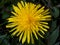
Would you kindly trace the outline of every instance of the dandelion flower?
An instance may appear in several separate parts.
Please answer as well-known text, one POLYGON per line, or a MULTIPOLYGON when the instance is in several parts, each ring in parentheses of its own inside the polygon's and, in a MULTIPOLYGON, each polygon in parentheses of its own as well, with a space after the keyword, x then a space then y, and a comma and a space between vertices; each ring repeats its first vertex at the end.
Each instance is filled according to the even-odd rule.
POLYGON ((49 12, 49 9, 47 9, 46 10, 44 9, 46 7, 42 6, 39 4, 37 5, 30 2, 28 4, 27 2, 24 2, 22 1, 17 3, 17 6, 13 5, 13 9, 15 10, 11 12, 14 15, 7 19, 8 20, 8 22, 12 22, 12 23, 6 25, 7 28, 12 28, 12 27, 16 27, 9 31, 12 32, 13 37, 14 35, 19 36, 19 41, 22 41, 22 44, 24 44, 26 40, 28 44, 30 43, 30 40, 31 42, 34 43, 33 35, 36 37, 37 40, 38 40, 38 36, 37 35, 39 35, 40 37, 44 38, 43 35, 41 35, 41 33, 43 34, 46 34, 44 32, 47 31, 47 29, 49 29, 49 27, 47 21, 50 21, 51 20, 51 15, 49 15, 50 12, 49 12), (41 31, 39 32, 39 31, 41 31), (40 32, 42 32, 40 33, 40 32))

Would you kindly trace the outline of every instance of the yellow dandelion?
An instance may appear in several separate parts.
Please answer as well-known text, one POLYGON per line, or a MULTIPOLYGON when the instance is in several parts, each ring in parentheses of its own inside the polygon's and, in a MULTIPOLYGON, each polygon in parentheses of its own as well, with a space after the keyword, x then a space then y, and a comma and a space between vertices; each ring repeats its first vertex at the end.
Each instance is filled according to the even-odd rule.
POLYGON ((14 9, 14 11, 12 11, 12 13, 14 16, 12 16, 6 20, 8 20, 8 22, 12 22, 12 23, 10 23, 10 24, 6 25, 7 28, 16 27, 9 31, 14 33, 12 33, 13 36, 16 35, 16 36, 19 36, 19 41, 22 41, 22 44, 24 44, 24 42, 27 40, 27 43, 30 43, 30 41, 33 43, 34 43, 33 34, 34 34, 34 36, 36 37, 37 40, 38 40, 38 36, 37 35, 39 35, 40 37, 45 38, 41 35, 41 33, 44 34, 45 34, 44 31, 47 31, 47 29, 49 29, 48 23, 46 21, 50 21, 51 20, 51 15, 49 15, 50 12, 48 12, 49 11, 49 9, 44 10, 45 7, 44 6, 43 7, 39 3, 38 5, 31 3, 24 2, 22 1, 17 3, 17 6, 13 5, 13 9, 14 9), (41 32, 40 34, 39 31, 41 32), (17 6, 19 6, 17 7, 17 6), (32 34, 32 33, 34 33, 32 34))

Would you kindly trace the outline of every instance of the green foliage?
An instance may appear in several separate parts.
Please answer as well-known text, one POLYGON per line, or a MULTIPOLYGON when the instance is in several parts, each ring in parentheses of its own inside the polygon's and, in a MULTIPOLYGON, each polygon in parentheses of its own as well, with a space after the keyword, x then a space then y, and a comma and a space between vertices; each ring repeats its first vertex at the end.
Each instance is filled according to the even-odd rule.
POLYGON ((60 43, 59 42, 54 45, 59 45, 60 43))
POLYGON ((0 45, 10 45, 10 42, 9 44, 8 40, 9 36, 8 38, 7 34, 3 35, 0 35, 0 45))
MULTIPOLYGON (((52 18, 51 22, 49 22, 49 26, 51 26, 50 30, 48 32, 45 36, 47 37, 43 39, 39 39, 38 42, 36 39, 35 44, 29 44, 30 45, 59 45, 59 40, 58 42, 59 36, 59 26, 56 24, 59 22, 57 22, 59 18, 59 7, 56 6, 60 3, 59 2, 58 0, 22 0, 24 1, 36 3, 39 3, 46 6, 46 7, 50 9, 51 14, 52 18)), ((8 31, 10 30, 5 28, 7 27, 5 27, 7 23, 8 23, 6 19, 10 17, 12 14, 11 15, 12 8, 12 4, 15 4, 16 5, 18 1, 22 1, 20 0, 0 0, 0 45, 22 45, 18 40, 18 38, 16 37, 12 37, 8 31)), ((25 45, 26 45, 26 43, 24 44, 25 45)), ((27 44, 27 45, 28 45, 28 44, 27 44)))
POLYGON ((55 17, 53 18, 57 18, 59 15, 59 9, 57 7, 53 7, 53 10, 52 15, 55 17))
POLYGON ((59 35, 59 27, 57 27, 49 36, 49 45, 54 45, 54 44, 56 41, 59 35))

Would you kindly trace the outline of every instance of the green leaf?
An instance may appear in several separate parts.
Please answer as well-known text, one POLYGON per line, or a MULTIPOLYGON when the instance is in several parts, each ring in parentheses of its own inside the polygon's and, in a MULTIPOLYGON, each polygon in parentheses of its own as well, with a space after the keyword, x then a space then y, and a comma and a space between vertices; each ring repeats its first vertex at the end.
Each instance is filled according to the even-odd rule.
POLYGON ((59 27, 58 27, 54 30, 56 31, 53 31, 49 38, 49 45, 54 45, 54 42, 55 44, 57 37, 58 39, 59 33, 59 27))
POLYGON ((0 35, 0 45, 10 45, 10 42, 9 44, 8 40, 9 36, 8 38, 7 34, 3 35, 0 35))
POLYGON ((0 35, 0 38, 4 38, 8 35, 6 34, 4 35, 0 35))
POLYGON ((55 44, 55 45, 59 45, 59 42, 55 44))
POLYGON ((59 15, 59 9, 55 7, 53 7, 53 14, 54 18, 57 18, 59 15))
POLYGON ((10 45, 10 43, 5 39, 3 40, 1 45, 10 45))
POLYGON ((51 32, 55 29, 57 24, 57 20, 53 21, 52 20, 51 28, 51 32))
POLYGON ((9 17, 10 15, 7 14, 9 13, 4 12, 2 16, 2 19, 5 19, 9 17))

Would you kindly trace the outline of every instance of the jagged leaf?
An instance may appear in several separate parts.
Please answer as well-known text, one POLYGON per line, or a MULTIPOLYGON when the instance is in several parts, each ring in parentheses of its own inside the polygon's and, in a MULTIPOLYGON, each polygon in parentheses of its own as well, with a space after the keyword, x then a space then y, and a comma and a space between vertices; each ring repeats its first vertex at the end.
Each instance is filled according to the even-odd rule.
POLYGON ((55 29, 57 24, 57 20, 53 21, 52 20, 51 28, 51 32, 55 29))
POLYGON ((57 7, 53 7, 53 14, 54 18, 57 18, 59 15, 59 9, 57 7))
POLYGON ((49 37, 49 45, 54 45, 54 42, 55 44, 57 37, 58 39, 59 33, 59 27, 58 27, 54 30, 56 31, 53 31, 51 35, 49 37))

